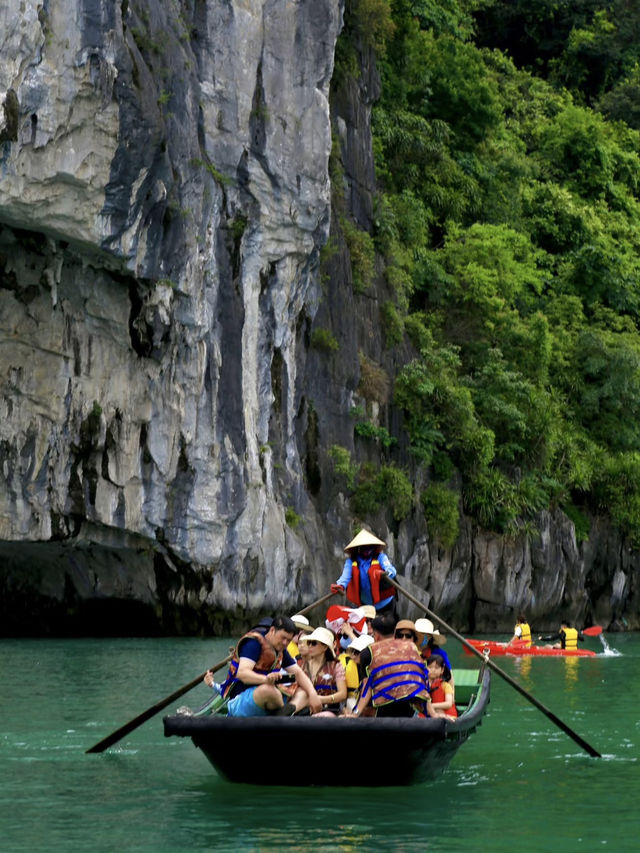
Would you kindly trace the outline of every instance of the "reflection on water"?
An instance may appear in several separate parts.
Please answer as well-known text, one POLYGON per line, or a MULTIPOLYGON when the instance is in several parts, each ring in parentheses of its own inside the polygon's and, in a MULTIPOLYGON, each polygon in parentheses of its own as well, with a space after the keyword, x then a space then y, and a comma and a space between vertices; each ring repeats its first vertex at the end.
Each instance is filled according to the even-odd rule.
POLYGON ((519 676, 518 680, 521 686, 530 692, 532 685, 530 678, 532 663, 532 656, 524 656, 514 658, 514 662, 515 668, 519 676))
POLYGON ((563 660, 565 664, 565 690, 569 693, 573 692, 578 680, 579 669, 581 662, 580 657, 565 657, 563 660))

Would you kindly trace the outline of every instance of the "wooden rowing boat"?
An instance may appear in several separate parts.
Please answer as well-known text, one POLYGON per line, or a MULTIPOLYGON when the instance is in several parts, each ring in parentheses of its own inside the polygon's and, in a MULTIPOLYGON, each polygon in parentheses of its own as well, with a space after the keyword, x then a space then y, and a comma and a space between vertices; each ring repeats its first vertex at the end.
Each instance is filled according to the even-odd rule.
POLYGON ((424 718, 372 718, 279 717, 273 716, 238 718, 217 714, 206 716, 169 715, 163 719, 165 736, 190 737, 195 745, 201 749, 218 773, 231 782, 274 785, 389 786, 407 785, 433 780, 443 773, 457 751, 481 723, 489 702, 491 670, 482 664, 480 670, 455 669, 454 674, 457 707, 461 715, 455 720, 424 718), (333 756, 351 756, 357 769, 354 773, 338 771, 333 756), (304 774, 292 775, 292 760, 301 754, 308 757, 304 774))

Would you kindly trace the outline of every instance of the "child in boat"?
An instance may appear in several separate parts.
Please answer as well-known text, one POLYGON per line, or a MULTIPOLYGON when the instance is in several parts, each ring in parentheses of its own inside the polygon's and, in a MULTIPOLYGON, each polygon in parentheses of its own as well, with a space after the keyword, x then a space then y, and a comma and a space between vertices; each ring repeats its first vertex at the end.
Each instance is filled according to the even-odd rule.
POLYGON ((428 717, 446 717, 454 719, 458 716, 453 688, 450 682, 451 678, 451 671, 440 654, 434 654, 427 659, 429 694, 426 705, 428 717))
POLYGON ((362 634, 354 639, 345 652, 349 662, 347 669, 346 667, 348 696, 345 708, 349 711, 353 710, 360 696, 367 678, 366 668, 361 661, 361 653, 364 649, 373 644, 373 637, 367 634, 362 634), (350 689, 349 668, 355 675, 355 679, 350 683, 356 685, 350 689))

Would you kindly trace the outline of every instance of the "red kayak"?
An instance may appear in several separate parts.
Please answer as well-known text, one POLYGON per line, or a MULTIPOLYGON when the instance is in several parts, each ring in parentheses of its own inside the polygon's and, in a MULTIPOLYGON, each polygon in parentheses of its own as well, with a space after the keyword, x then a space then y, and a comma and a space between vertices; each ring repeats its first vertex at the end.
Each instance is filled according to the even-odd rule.
MULTIPOLYGON (((596 656, 596 652, 586 649, 556 649, 532 645, 527 647, 523 641, 517 641, 510 643, 484 640, 466 639, 469 644, 479 651, 483 652, 487 649, 491 656, 502 655, 527 656, 549 656, 572 657, 587 657, 596 656)), ((464 646, 465 653, 469 655, 473 654, 464 646)))

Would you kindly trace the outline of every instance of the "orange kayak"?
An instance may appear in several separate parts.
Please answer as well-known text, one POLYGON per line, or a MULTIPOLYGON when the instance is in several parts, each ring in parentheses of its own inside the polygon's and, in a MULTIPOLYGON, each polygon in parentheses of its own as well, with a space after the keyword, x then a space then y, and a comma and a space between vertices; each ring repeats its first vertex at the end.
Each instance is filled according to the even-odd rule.
MULTIPOLYGON (((556 649, 532 645, 527 647, 521 640, 511 643, 483 640, 469 639, 465 641, 481 652, 487 650, 491 656, 502 655, 527 656, 549 656, 572 657, 587 657, 596 656, 596 652, 586 649, 556 649)), ((472 655, 471 651, 464 647, 466 655, 472 655)))

